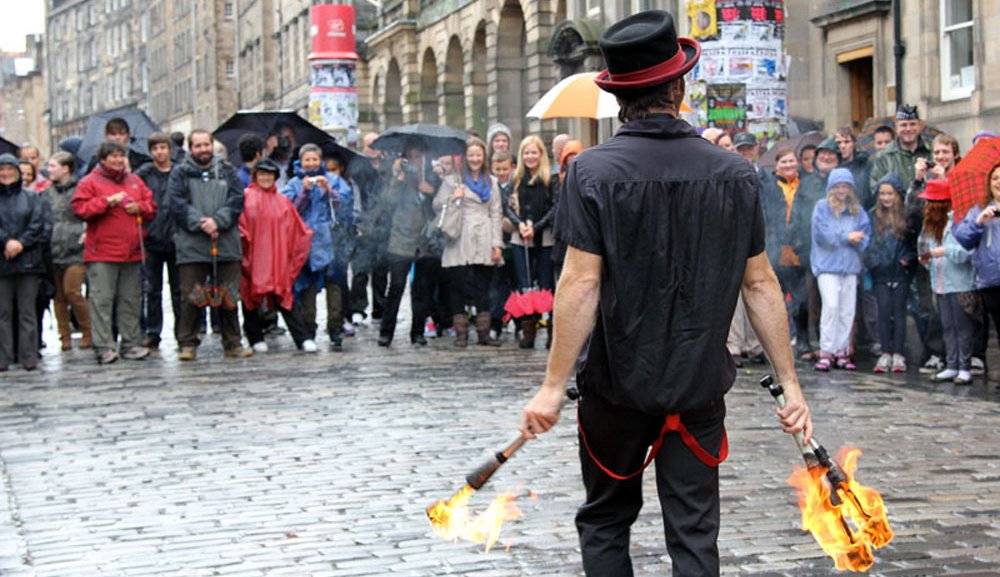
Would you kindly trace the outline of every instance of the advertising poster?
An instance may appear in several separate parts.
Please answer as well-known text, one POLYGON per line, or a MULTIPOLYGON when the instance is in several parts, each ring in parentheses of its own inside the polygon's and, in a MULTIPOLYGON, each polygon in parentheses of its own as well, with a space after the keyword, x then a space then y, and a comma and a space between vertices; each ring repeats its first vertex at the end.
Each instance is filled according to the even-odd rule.
POLYGON ((714 39, 718 34, 716 0, 689 0, 687 8, 687 12, 690 34, 693 38, 701 40, 714 39))
POLYGON ((720 128, 732 132, 738 132, 746 129, 746 86, 742 84, 707 84, 706 89, 707 126, 720 128))

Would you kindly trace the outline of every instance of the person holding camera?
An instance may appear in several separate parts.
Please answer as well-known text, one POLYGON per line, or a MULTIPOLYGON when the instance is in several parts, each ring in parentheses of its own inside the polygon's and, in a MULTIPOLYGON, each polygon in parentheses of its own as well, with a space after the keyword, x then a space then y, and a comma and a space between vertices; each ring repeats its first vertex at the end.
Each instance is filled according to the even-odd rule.
MULTIPOLYGON (((990 171, 983 196, 977 206, 972 207, 963 220, 955 226, 953 232, 956 239, 963 247, 970 250, 975 249, 972 259, 976 274, 976 284, 986 314, 993 322, 1000 340, 1000 164, 990 171)), ((988 334, 988 321, 985 330, 988 334)))
POLYGON ((424 231, 429 220, 433 217, 432 202, 439 180, 429 167, 425 157, 426 145, 420 138, 412 138, 404 144, 404 154, 393 163, 392 177, 386 190, 383 209, 387 210, 390 227, 386 261, 389 273, 389 289, 381 322, 378 346, 389 347, 393 339, 398 311, 411 265, 414 269, 411 290, 411 307, 412 315, 410 335, 411 344, 422 346, 428 344, 424 335, 424 321, 431 312, 435 271, 440 265, 440 260, 433 255, 424 231))
POLYGON ((353 201, 351 189, 343 179, 336 175, 325 171, 322 160, 322 149, 314 144, 305 144, 301 148, 294 178, 282 189, 282 193, 291 200, 307 225, 314 231, 309 258, 295 282, 295 302, 308 330, 309 338, 303 343, 302 350, 315 353, 316 317, 316 298, 321 287, 326 289, 327 327, 331 350, 342 351, 342 332, 344 313, 342 293, 346 291, 347 264, 345 251, 335 243, 336 227, 353 224, 353 201))
MULTIPOLYGON (((902 183, 908 188, 905 201, 908 222, 911 228, 910 233, 911 238, 919 238, 923 231, 926 201, 922 196, 928 182, 937 181, 946 181, 948 172, 953 168, 959 157, 959 144, 954 137, 943 133, 936 136, 932 142, 932 158, 918 157, 913 161, 913 180, 909 183, 902 183)), ((942 333, 940 314, 935 305, 928 268, 917 266, 913 275, 918 297, 919 315, 917 326, 920 337, 925 349, 922 373, 934 373, 942 370, 946 351, 942 333)), ((977 359, 976 364, 981 366, 981 360, 977 359)))

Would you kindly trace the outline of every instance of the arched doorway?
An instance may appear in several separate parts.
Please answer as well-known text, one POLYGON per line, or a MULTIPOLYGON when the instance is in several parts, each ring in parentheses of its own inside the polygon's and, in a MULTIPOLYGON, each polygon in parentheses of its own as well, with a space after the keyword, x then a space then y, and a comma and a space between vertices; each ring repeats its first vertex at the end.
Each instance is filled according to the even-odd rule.
POLYGON ((463 56, 461 44, 458 37, 453 35, 449 42, 446 57, 444 83, 444 89, 445 123, 452 128, 465 129, 463 66, 463 56))
POLYGON ((515 142, 512 142, 512 149, 516 149, 517 142, 524 136, 524 115, 527 110, 527 69, 524 48, 526 44, 526 36, 524 16, 520 4, 513 0, 506 3, 501 12, 497 43, 497 105, 498 120, 506 125, 512 130, 515 142))
POLYGON ((472 49, 472 56, 470 81, 472 86, 472 128, 485 138, 488 125, 488 87, 487 64, 486 31, 486 22, 480 22, 475 32, 472 49))
POLYGON ((385 94, 383 102, 383 106, 385 126, 379 127, 383 129, 393 126, 403 124, 401 73, 397 62, 394 57, 390 61, 386 75, 385 86, 385 94))
POLYGON ((429 124, 435 124, 439 123, 437 89, 438 84, 437 65, 433 49, 429 48, 424 53, 421 69, 420 94, 420 121, 429 124))

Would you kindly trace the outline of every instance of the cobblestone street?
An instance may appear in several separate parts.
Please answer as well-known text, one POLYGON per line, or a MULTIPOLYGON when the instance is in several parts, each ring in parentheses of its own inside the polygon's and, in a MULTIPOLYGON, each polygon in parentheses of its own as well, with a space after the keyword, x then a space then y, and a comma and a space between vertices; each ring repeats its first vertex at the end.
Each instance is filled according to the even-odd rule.
MULTIPOLYGON (((294 352, 288 336, 272 341, 271 353, 244 360, 223 360, 218 340, 208 336, 195 363, 178 364, 171 340, 159 358, 98 367, 87 350, 61 354, 50 345, 40 371, 28 374, 16 368, 0 377, 0 452, 5 498, 0 498, 0 575, 50 577, 93 576, 472 576, 582 576, 572 515, 583 497, 577 466, 574 411, 568 410, 554 432, 527 444, 472 500, 481 508, 503 488, 538 494, 518 500, 524 516, 504 527, 500 546, 487 555, 478 544, 445 542, 432 533, 423 510, 462 486, 466 472, 516 437, 518 411, 543 374, 545 351, 517 351, 507 335, 502 349, 455 351, 447 339, 435 339, 427 349, 411 348, 401 327, 390 350, 377 348, 374 328, 361 328, 357 337, 346 340, 345 352, 311 355, 294 352)), ((863 448, 858 480, 883 492, 896 539, 877 554, 872 576, 1000 575, 1000 409, 995 383, 962 388, 922 384, 915 370, 905 379, 838 372, 820 376, 803 369, 804 387, 811 403, 819 440, 833 452, 848 443, 863 448)), ((799 459, 791 438, 779 432, 770 396, 756 384, 763 370, 746 370, 728 397, 731 456, 722 467, 723 527, 720 542, 725 576, 829 576, 837 573, 810 536, 800 530, 794 490, 784 482, 799 459)), ((646 479, 647 503, 632 535, 637 575, 670 574, 651 475, 646 479)))

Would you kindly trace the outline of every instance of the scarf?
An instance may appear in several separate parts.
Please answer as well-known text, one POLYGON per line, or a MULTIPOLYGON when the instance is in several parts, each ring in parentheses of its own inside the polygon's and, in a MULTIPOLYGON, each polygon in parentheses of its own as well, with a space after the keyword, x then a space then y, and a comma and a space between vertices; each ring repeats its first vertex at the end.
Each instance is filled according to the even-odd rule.
POLYGON ((463 175, 464 183, 466 187, 476 193, 482 202, 485 203, 489 201, 492 182, 490 178, 481 170, 479 175, 480 179, 478 181, 473 179, 470 173, 466 173, 463 175))
POLYGON ((124 169, 120 170, 114 170, 100 163, 99 168, 100 173, 107 178, 117 184, 121 184, 125 179, 127 173, 124 169))

